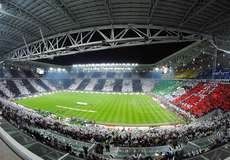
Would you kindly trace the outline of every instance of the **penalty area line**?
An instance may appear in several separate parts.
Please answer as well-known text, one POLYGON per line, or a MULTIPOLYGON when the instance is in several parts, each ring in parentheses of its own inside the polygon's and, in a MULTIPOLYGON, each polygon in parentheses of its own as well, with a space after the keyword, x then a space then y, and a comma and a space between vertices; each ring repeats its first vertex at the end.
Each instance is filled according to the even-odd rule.
POLYGON ((78 111, 85 112, 95 113, 97 111, 91 110, 85 110, 74 108, 67 107, 56 105, 58 108, 62 108, 72 110, 78 111))

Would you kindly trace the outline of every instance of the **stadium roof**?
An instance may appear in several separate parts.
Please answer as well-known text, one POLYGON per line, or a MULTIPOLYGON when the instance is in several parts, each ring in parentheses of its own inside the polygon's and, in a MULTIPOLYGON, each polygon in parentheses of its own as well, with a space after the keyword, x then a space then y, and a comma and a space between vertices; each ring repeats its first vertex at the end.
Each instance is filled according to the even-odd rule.
MULTIPOLYGON (((230 21, 230 1, 228 0, 146 0, 0 0, 0 49, 1 55, 8 53, 13 50, 22 46, 26 46, 31 42, 42 39, 44 37, 53 36, 62 33, 80 29, 84 29, 90 27, 88 30, 93 30, 92 27, 111 26, 133 24, 138 25, 144 28, 148 25, 154 26, 158 26, 161 30, 165 28, 174 28, 172 32, 179 31, 187 31, 196 33, 204 33, 208 35, 218 35, 223 36, 227 32, 228 24, 230 21)), ((137 33, 137 34, 141 32, 134 27, 137 33)), ((118 26, 124 28, 128 26, 118 26)), ((51 43, 47 41, 46 43, 51 43)))

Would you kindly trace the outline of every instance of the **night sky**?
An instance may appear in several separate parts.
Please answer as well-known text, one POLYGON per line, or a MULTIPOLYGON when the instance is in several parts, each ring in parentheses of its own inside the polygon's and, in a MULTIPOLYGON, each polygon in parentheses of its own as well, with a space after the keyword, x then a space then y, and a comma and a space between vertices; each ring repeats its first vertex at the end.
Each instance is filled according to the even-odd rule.
POLYGON ((191 42, 186 42, 182 43, 158 44, 141 46, 129 47, 113 49, 97 51, 92 52, 88 52, 72 55, 55 57, 53 60, 49 59, 43 59, 38 61, 49 63, 63 65, 81 64, 92 63, 132 63, 147 64, 151 64, 156 62, 162 59, 191 44, 191 42))

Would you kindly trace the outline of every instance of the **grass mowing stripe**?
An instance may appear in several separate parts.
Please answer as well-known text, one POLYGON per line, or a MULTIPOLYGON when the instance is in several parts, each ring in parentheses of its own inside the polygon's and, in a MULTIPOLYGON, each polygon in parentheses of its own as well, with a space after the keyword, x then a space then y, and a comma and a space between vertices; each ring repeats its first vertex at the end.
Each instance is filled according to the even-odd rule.
POLYGON ((149 103, 149 101, 143 101, 143 104, 147 105, 150 107, 145 107, 145 111, 146 115, 147 123, 151 123, 152 121, 153 114, 152 111, 152 106, 153 108, 152 104, 149 103))
POLYGON ((141 120, 142 118, 142 123, 146 124, 147 122, 147 118, 148 114, 145 113, 146 109, 150 107, 149 106, 145 107, 145 103, 142 98, 140 101, 141 102, 140 107, 141 105, 140 109, 141 115, 142 113, 141 120))
MULTIPOLYGON (((101 123, 106 122, 104 123, 109 123, 109 118, 110 116, 109 115, 111 114, 111 110, 109 109, 111 109, 110 105, 111 107, 111 102, 113 103, 113 101, 106 101, 108 102, 103 104, 105 105, 102 107, 104 108, 102 112, 100 113, 102 114, 100 120, 101 118, 101 123)), ((101 116, 99 115, 98 115, 99 117, 101 116)))
POLYGON ((161 107, 158 103, 153 100, 151 96, 139 95, 112 94, 83 93, 70 92, 60 92, 47 95, 25 99, 18 100, 15 102, 24 105, 29 107, 27 108, 46 110, 60 116, 67 117, 74 117, 74 116, 90 120, 94 120, 97 122, 107 124, 113 124, 132 125, 139 124, 137 125, 146 124, 153 125, 161 123, 171 123, 180 122, 184 123, 182 119, 178 118, 176 114, 165 109, 161 107), (72 108, 76 108, 76 111, 62 108, 64 109, 61 109, 56 106, 62 106, 72 108), (94 110, 97 111, 94 113, 77 111, 78 110, 83 110, 87 111, 94 110), (76 102, 81 102, 88 103, 88 105, 80 105, 76 102))

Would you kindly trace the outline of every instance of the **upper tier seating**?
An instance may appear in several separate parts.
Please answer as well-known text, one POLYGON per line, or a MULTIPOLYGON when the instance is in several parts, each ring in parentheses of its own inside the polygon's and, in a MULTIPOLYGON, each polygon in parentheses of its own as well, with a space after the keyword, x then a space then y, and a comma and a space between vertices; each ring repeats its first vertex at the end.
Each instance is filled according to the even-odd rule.
POLYGON ((0 69, 0 77, 3 78, 4 76, 4 70, 2 69, 0 69))
POLYGON ((6 78, 12 78, 11 71, 10 73, 9 69, 5 68, 3 70, 3 77, 6 78))
POLYGON ((35 76, 33 73, 33 72, 26 70, 24 70, 24 73, 27 78, 34 78, 35 76))
POLYGON ((84 78, 85 77, 85 73, 83 72, 79 72, 77 76, 79 78, 84 78))
POLYGON ((175 78, 178 79, 192 79, 198 77, 199 72, 197 70, 191 69, 184 69, 180 70, 177 70, 175 73, 175 78))
POLYGON ((18 71, 14 69, 11 69, 9 70, 11 75, 12 75, 13 78, 21 78, 21 76, 18 71))
POLYGON ((106 78, 115 78, 116 73, 114 72, 107 72, 106 74, 106 78))
POLYGON ((100 78, 105 74, 102 72, 95 72, 93 73, 92 73, 91 77, 94 78, 100 78))
POLYGON ((123 74, 123 78, 132 78, 132 76, 131 72, 126 72, 123 74))

